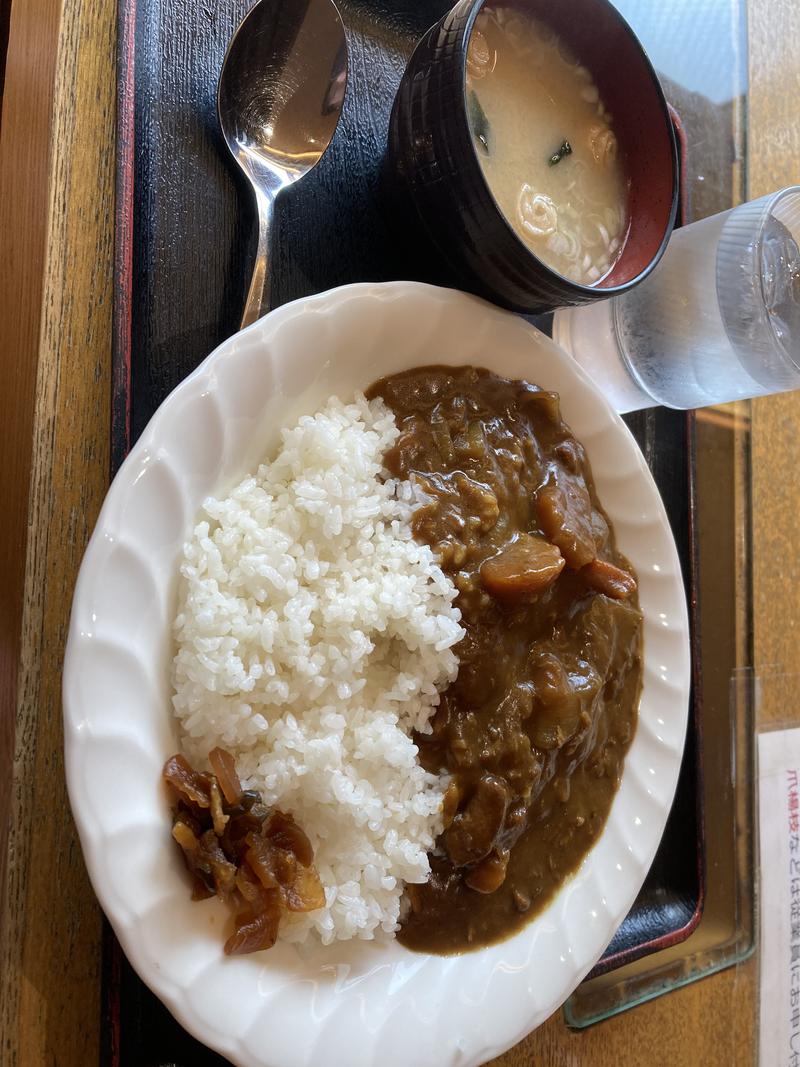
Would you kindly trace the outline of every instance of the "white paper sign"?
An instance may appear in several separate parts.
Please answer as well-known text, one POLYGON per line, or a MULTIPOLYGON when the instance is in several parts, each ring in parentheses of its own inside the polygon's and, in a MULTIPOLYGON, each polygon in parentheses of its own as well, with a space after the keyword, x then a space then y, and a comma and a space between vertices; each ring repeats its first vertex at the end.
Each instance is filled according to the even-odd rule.
POLYGON ((760 888, 760 1061, 761 1067, 800 1067, 800 728, 760 733, 758 740, 759 770, 760 888))

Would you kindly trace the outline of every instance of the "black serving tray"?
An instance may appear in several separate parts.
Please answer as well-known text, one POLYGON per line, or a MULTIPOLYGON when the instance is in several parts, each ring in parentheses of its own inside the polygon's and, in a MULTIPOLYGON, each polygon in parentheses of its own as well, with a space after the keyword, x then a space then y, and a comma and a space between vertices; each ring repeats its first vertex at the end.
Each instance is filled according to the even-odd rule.
MULTIPOLYGON (((249 279, 256 226, 249 194, 230 160, 219 133, 215 107, 216 84, 226 44, 251 3, 245 0, 217 4, 211 0, 119 0, 117 237, 114 314, 112 461, 115 470, 164 397, 218 344, 237 329, 249 279)), ((393 96, 415 42, 450 6, 433 0, 339 0, 349 43, 349 79, 344 111, 333 144, 316 169, 278 201, 273 241, 273 305, 349 282, 432 277, 455 284, 434 254, 411 241, 401 245, 391 224, 392 203, 383 194, 380 172, 393 96)), ((693 703, 687 745, 674 806, 656 860, 633 908, 592 973, 600 973, 687 938, 701 917, 704 876, 697 706, 693 703)), ((226 1062, 188 1036, 133 972, 107 928, 104 958, 104 1062, 119 1067, 175 1066, 198 1067, 226 1062)), ((655 409, 627 417, 664 499, 678 547, 693 617, 697 574, 693 527, 693 420, 684 413, 655 409)))

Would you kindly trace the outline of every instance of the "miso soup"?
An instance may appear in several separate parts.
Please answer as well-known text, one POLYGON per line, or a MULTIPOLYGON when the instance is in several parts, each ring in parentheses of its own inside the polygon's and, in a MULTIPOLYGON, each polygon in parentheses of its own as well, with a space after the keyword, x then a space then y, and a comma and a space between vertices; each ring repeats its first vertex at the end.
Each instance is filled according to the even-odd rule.
POLYGON ((466 81, 467 105, 475 148, 489 188, 509 223, 540 260, 569 280, 593 286, 610 272, 622 249, 628 230, 628 184, 612 122, 589 72, 547 26, 511 7, 484 7, 476 20, 468 45, 466 81))

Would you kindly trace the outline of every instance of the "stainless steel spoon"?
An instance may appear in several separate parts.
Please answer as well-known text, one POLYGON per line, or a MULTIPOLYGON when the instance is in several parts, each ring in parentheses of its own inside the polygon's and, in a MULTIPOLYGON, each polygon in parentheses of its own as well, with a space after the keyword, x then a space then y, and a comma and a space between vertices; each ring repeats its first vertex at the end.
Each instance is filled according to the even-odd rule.
POLYGON ((260 0, 242 21, 229 44, 220 75, 217 98, 219 120, 226 143, 253 187, 257 204, 259 231, 257 253, 241 326, 250 325, 270 308, 269 233, 276 198, 282 189, 303 177, 315 166, 332 140, 343 104, 347 77, 347 49, 343 24, 332 0, 260 0))

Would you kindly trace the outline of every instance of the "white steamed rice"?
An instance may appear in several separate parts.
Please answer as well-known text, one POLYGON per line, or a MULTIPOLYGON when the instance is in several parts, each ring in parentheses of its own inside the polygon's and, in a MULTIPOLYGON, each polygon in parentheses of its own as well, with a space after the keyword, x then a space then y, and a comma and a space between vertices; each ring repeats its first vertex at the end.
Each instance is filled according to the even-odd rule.
POLYGON ((418 499, 412 484, 382 477, 382 456, 399 435, 393 415, 379 399, 368 402, 360 395, 348 406, 333 397, 321 412, 284 431, 278 456, 222 499, 209 499, 184 550, 175 630, 174 703, 188 756, 205 767, 209 750, 218 744, 232 752, 245 785, 260 790, 266 801, 292 813, 310 837, 326 896, 326 907, 283 924, 282 937, 300 941, 315 930, 324 943, 355 936, 369 938, 396 930, 404 882, 424 883, 429 873, 428 852, 441 828, 442 781, 422 770, 409 731, 426 728, 441 691, 458 673, 453 647, 463 636, 453 583, 441 571, 431 550, 413 539, 409 521, 418 499))

